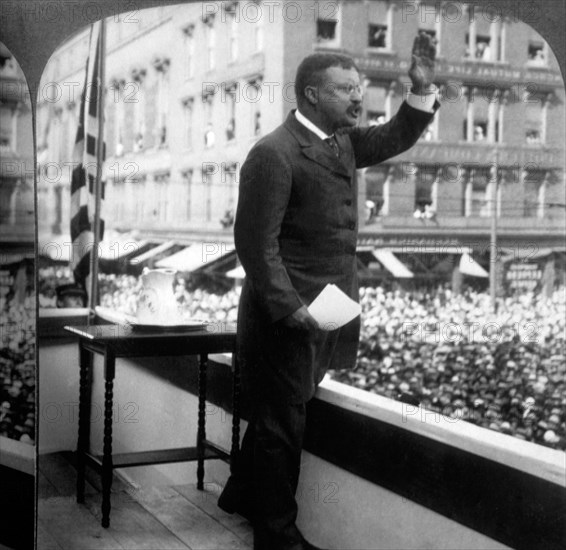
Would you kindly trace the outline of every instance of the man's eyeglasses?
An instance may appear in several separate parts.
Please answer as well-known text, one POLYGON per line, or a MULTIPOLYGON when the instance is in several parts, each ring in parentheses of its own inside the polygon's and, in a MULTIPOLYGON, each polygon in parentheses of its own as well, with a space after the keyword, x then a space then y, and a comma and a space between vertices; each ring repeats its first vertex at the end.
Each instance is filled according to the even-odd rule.
POLYGON ((332 83, 327 84, 329 90, 338 90, 343 92, 350 96, 354 94, 354 91, 358 95, 363 95, 363 90, 360 85, 346 84, 341 85, 332 83))

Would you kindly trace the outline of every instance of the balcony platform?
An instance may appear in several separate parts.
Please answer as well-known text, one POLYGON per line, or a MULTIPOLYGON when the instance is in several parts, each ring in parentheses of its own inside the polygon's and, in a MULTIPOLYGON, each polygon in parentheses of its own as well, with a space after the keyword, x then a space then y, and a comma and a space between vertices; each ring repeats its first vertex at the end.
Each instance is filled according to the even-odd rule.
MULTIPOLYGON (((437 549, 530 550, 534 548, 562 550, 566 526, 565 452, 524 441, 391 399, 327 378, 323 381, 310 405, 297 499, 299 506, 298 527, 317 547, 341 549, 437 549)), ((211 461, 206 470, 205 493, 196 492, 194 463, 161 464, 115 471, 122 481, 113 483, 111 528, 100 528, 98 478, 89 468, 93 486, 88 488, 85 506, 75 504, 76 473, 71 464, 77 444, 77 397, 79 393, 78 352, 76 342, 57 336, 52 326, 47 336, 40 327, 40 385, 42 389, 39 440, 39 534, 47 542, 37 548, 120 548, 121 540, 101 543, 99 538, 123 538, 125 548, 162 548, 170 540, 180 540, 184 548, 237 547, 232 543, 252 545, 250 525, 238 516, 226 516, 216 507, 216 496, 230 473, 224 461, 211 461), (57 456, 67 459, 65 479, 51 481, 47 458, 57 456), (151 542, 145 546, 136 544, 139 530, 151 542), (249 538, 242 537, 236 529, 247 528, 249 538), (60 515, 52 506, 67 506, 60 515), (230 543, 212 537, 233 537, 230 543), (166 542, 155 541, 158 532, 166 542), (85 514, 89 522, 79 523, 85 514)), ((195 441, 198 427, 185 419, 194 418, 198 407, 198 363, 190 358, 169 357, 166 370, 160 360, 145 357, 119 360, 121 383, 116 386, 113 437, 117 454, 188 445, 195 441)), ((207 439, 224 449, 230 448, 231 434, 232 373, 230 356, 211 355, 207 399, 207 439)), ((100 454, 103 435, 102 405, 94 401, 90 452, 100 454)), ((102 391, 101 363, 99 359, 94 369, 94 386, 102 391)), ((250 411, 242 407, 242 434, 250 411)))
POLYGON ((38 472, 37 527, 37 548, 44 550, 149 549, 153 550, 196 549, 251 549, 253 545, 253 535, 250 523, 236 514, 230 515, 219 509, 216 503, 220 492, 220 486, 212 483, 205 484, 205 491, 198 491, 195 484, 143 487, 134 486, 115 475, 112 490, 112 519, 110 527, 106 529, 100 526, 100 506, 102 496, 98 476, 92 475, 88 478, 85 494, 85 504, 77 504, 75 498, 76 471, 73 465, 74 453, 60 452, 40 455, 38 472))

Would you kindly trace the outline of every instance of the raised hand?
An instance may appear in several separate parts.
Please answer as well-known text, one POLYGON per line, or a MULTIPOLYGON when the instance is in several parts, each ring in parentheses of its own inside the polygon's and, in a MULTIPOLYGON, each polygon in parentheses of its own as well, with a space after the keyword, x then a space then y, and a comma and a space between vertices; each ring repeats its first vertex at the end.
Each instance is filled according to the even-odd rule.
POLYGON ((420 32, 414 41, 412 52, 412 62, 408 73, 412 83, 412 92, 418 94, 424 93, 430 86, 433 83, 435 72, 436 40, 428 34, 424 32, 420 32))

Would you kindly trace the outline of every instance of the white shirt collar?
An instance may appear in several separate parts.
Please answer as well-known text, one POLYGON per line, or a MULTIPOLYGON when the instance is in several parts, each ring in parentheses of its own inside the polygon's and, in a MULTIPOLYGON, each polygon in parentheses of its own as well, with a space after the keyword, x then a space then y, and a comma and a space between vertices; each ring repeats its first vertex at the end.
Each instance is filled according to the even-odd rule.
POLYGON ((308 129, 314 133, 323 140, 327 139, 327 138, 331 137, 324 132, 308 119, 300 112, 298 107, 295 112, 296 119, 308 129))

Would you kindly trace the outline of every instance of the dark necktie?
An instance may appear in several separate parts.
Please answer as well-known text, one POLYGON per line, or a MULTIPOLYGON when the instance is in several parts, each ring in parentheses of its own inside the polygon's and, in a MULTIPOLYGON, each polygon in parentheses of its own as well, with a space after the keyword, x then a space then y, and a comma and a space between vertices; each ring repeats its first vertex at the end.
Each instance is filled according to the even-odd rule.
POLYGON ((335 137, 334 135, 330 137, 329 137, 324 140, 332 149, 336 157, 340 157, 340 151, 335 137))

